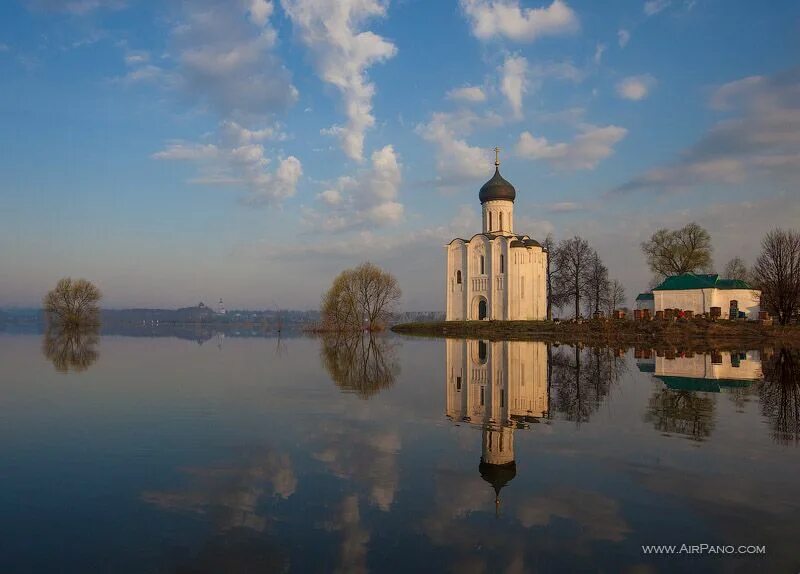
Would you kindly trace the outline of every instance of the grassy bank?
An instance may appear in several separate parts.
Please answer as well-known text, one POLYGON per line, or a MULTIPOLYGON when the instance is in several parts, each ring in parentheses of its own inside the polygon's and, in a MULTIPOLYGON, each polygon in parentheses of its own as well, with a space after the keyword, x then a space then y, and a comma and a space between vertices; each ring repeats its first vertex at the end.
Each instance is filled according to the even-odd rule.
POLYGON ((696 320, 667 321, 591 320, 579 323, 539 321, 462 321, 422 323, 407 323, 394 326, 391 330, 402 334, 434 337, 477 338, 491 340, 535 340, 570 343, 600 344, 614 346, 661 346, 666 345, 678 347, 691 346, 701 348, 743 348, 748 346, 759 347, 767 345, 800 347, 800 326, 767 326, 754 322, 696 320))

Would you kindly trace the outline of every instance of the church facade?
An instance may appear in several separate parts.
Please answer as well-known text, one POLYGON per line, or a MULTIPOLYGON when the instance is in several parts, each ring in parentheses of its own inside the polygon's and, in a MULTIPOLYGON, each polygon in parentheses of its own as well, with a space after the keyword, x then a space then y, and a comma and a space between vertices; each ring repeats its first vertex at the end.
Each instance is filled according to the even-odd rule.
POLYGON ((469 239, 455 238, 446 247, 446 320, 545 320, 547 313, 547 297, 546 274, 548 254, 538 242, 527 235, 514 233, 514 202, 517 194, 514 187, 499 174, 499 162, 496 158, 494 176, 481 187, 479 194, 482 210, 482 231, 469 239))

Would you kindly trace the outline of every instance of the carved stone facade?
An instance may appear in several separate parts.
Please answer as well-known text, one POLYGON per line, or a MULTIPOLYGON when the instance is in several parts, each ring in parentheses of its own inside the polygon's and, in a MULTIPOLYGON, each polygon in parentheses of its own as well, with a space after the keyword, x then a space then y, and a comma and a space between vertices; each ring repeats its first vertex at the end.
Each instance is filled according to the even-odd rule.
POLYGON ((513 211, 516 192, 511 184, 502 178, 497 168, 495 174, 481 189, 483 232, 475 235, 470 240, 455 238, 446 247, 447 266, 446 289, 446 320, 544 320, 547 313, 547 295, 546 274, 548 254, 538 242, 525 235, 516 235, 513 230, 513 211))

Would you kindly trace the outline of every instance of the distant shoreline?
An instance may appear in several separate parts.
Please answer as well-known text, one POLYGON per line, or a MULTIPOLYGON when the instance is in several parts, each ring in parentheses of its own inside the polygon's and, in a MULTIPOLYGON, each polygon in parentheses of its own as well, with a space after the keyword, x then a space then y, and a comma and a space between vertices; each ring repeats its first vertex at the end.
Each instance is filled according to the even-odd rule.
POLYGON ((704 348, 733 348, 758 347, 772 345, 800 347, 800 325, 780 326, 741 321, 712 321, 703 319, 672 321, 636 321, 624 320, 587 320, 580 323, 572 322, 534 321, 460 321, 424 323, 418 322, 395 325, 392 329, 396 333, 415 336, 499 340, 537 340, 546 342, 599 344, 613 346, 689 346, 704 348))

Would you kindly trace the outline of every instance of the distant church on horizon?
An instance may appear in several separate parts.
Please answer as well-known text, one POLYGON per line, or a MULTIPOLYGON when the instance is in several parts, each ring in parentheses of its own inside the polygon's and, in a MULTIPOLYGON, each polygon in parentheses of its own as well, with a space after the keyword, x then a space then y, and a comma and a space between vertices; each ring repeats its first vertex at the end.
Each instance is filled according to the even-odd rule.
POLYGON ((548 254, 538 242, 527 235, 514 234, 513 213, 516 191, 514 187, 499 174, 499 148, 495 148, 495 175, 481 187, 479 194, 482 210, 482 231, 468 240, 456 238, 446 245, 447 267, 446 290, 446 320, 544 320, 547 312, 546 270, 548 254))

